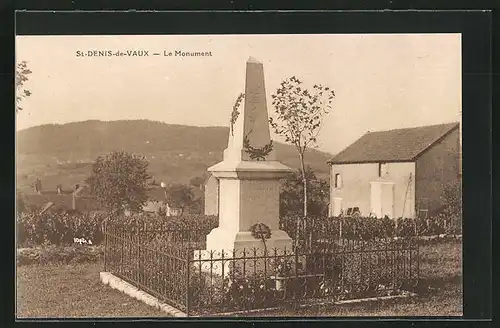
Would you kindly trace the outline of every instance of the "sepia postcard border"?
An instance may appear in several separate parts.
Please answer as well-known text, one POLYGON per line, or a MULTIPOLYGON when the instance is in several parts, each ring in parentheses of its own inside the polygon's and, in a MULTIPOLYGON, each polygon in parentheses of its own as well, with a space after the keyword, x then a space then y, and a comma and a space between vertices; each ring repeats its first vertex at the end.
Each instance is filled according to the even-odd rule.
MULTIPOLYGON (((416 321, 445 319, 454 321, 488 319, 491 315, 491 209, 491 101, 492 97, 491 80, 491 13, 483 11, 413 11, 355 12, 313 11, 274 12, 105 12, 24 11, 16 13, 16 34, 21 35, 88 35, 107 34, 111 35, 128 34, 301 34, 324 33, 462 33, 463 123, 463 169, 463 203, 464 223, 463 268, 464 318, 393 318, 377 317, 372 320, 416 321)), ((327 321, 337 320, 351 321, 360 319, 332 318, 225 318, 221 321, 239 321, 274 320, 327 321)), ((14 246, 12 233, 14 229, 13 222, 7 221, 10 225, 4 232, 4 250, 14 246)), ((4 195, 12 193, 14 185, 13 175, 6 178, 4 195)), ((4 286, 12 286, 5 295, 13 295, 15 286, 12 282, 13 276, 8 276, 4 286)), ((112 321, 127 321, 133 319, 152 321, 152 319, 134 318, 117 318, 112 321)), ((15 120, 4 119, 6 125, 15 120)), ((111 321, 96 317, 95 321, 111 321)), ((68 319, 68 321, 87 321, 78 319, 68 319)), ((221 319, 202 319, 207 322, 221 319)), ((10 259, 6 259, 6 263, 15 263, 10 259)), ((11 256, 15 254, 12 248, 11 256)))

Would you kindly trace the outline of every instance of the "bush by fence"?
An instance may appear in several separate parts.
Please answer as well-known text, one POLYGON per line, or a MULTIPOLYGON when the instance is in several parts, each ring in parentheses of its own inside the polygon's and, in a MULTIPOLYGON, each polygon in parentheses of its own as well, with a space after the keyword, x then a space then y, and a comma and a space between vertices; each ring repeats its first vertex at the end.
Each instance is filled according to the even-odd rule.
MULTIPOLYGON (((17 216, 17 241, 18 247, 26 247, 45 244, 62 245, 74 244, 74 238, 83 238, 91 241, 94 245, 103 243, 104 238, 102 227, 105 221, 111 226, 123 229, 150 230, 162 231, 166 234, 176 231, 176 236, 170 234, 171 241, 193 240, 194 236, 189 236, 193 230, 203 234, 208 234, 210 230, 218 226, 218 217, 214 216, 196 215, 187 214, 179 217, 168 217, 141 215, 109 217, 102 213, 84 214, 73 212, 47 213, 40 214, 33 212, 31 213, 22 213, 17 216)), ((310 217, 306 219, 299 216, 289 216, 280 219, 281 228, 287 232, 292 238, 296 240, 297 222, 299 220, 299 232, 298 239, 303 242, 310 240, 329 240, 341 238, 368 240, 374 238, 415 236, 413 235, 426 236, 444 234, 461 234, 461 218, 457 216, 446 217, 438 216, 427 220, 419 219, 400 219, 396 220, 371 218, 328 218, 310 217)))
POLYGON ((36 213, 22 213, 17 216, 17 243, 18 247, 27 247, 44 244, 55 245, 66 245, 73 244, 75 238, 84 238, 91 241, 96 244, 102 242, 103 236, 101 229, 101 225, 106 216, 101 214, 87 215, 76 213, 48 213, 40 214, 36 213))
POLYGON ((461 217, 448 217, 438 216, 427 219, 422 219, 400 218, 395 220, 387 218, 380 219, 371 217, 345 218, 333 217, 329 218, 311 217, 305 218, 298 216, 293 217, 285 217, 280 219, 280 226, 284 230, 293 238, 305 242, 312 240, 329 240, 342 238, 358 240, 368 240, 376 238, 421 236, 427 236, 443 234, 461 234, 461 217), (300 230, 297 235, 297 228, 300 230))
POLYGON ((185 231, 205 229, 209 231, 218 225, 218 218, 214 216, 194 215, 184 215, 180 217, 167 217, 151 216, 141 215, 109 217, 103 213, 83 214, 75 212, 38 213, 35 212, 31 213, 22 213, 17 216, 17 247, 29 247, 39 245, 68 245, 74 243, 74 238, 83 238, 91 241, 95 246, 104 242, 103 225, 105 221, 111 226, 119 227, 122 229, 141 229, 171 231, 185 231))

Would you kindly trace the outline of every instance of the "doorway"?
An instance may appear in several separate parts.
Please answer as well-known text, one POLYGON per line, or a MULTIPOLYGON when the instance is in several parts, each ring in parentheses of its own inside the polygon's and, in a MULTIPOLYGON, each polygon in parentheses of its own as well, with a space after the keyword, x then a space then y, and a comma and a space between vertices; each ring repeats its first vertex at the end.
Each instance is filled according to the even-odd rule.
POLYGON ((371 211, 376 217, 381 218, 386 216, 386 215, 390 218, 394 218, 394 202, 395 192, 394 194, 395 184, 390 181, 371 181, 371 201, 370 208, 371 206, 371 211))

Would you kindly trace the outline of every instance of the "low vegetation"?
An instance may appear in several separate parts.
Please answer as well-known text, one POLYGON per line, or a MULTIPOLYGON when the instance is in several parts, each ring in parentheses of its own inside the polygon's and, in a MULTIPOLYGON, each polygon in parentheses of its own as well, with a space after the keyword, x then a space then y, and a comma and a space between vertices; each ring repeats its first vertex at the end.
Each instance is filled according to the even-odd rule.
POLYGON ((51 245, 49 246, 43 246, 28 248, 21 248, 17 250, 16 262, 18 267, 25 265, 40 264, 47 265, 75 264, 76 263, 96 263, 102 261, 104 256, 104 245, 96 246, 85 245, 59 246, 51 245))
MULTIPOLYGON (((185 214, 179 217, 167 217, 160 215, 150 215, 116 216, 111 218, 101 213, 87 214, 64 212, 39 214, 35 212, 21 213, 17 216, 17 247, 31 247, 41 245, 72 245, 74 238, 84 238, 96 245, 103 243, 103 224, 105 220, 109 223, 118 223, 125 229, 144 226, 151 228, 162 228, 191 230, 197 230, 201 227, 205 227, 210 230, 218 225, 218 217, 212 216, 185 214)), ((330 239, 340 235, 341 229, 343 238, 358 239, 368 239, 376 237, 411 236, 416 234, 429 236, 443 234, 461 234, 461 221, 457 218, 446 218, 437 217, 426 220, 400 219, 396 221, 388 219, 364 218, 313 218, 307 219, 310 223, 303 231, 312 231, 316 237, 330 239)), ((295 236, 296 222, 301 219, 299 215, 280 218, 281 225, 291 236, 295 236)))
POLYGON ((74 245, 74 238, 82 238, 89 241, 94 245, 102 244, 104 240, 103 228, 106 221, 109 225, 118 223, 121 228, 126 229, 136 228, 161 229, 196 230, 206 226, 209 231, 218 225, 218 218, 214 216, 196 215, 186 214, 180 217, 166 217, 157 215, 149 216, 145 215, 127 216, 117 216, 110 218, 104 214, 96 213, 92 214, 70 213, 66 212, 38 214, 37 212, 30 213, 22 213, 17 216, 17 247, 31 247, 45 245, 74 245))

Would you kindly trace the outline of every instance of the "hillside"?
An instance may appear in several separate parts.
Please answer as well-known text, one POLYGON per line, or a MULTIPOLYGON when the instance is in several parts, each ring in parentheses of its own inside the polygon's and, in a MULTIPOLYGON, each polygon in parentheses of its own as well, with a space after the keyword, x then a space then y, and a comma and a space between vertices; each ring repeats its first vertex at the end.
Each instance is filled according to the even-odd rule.
MULTIPOLYGON (((150 164, 150 173, 158 181, 187 183, 191 177, 204 175, 208 167, 222 160, 222 153, 227 144, 228 128, 222 127, 200 127, 176 125, 144 120, 101 122, 91 121, 77 122, 60 125, 53 124, 37 126, 17 132, 17 181, 19 189, 27 189, 39 174, 44 189, 54 189, 59 182, 65 189, 85 179, 89 174, 92 161, 98 156, 119 149, 145 155, 150 164)), ((328 167, 326 161, 333 155, 311 149, 306 155, 306 161, 321 177, 327 178, 328 167)), ((294 147, 276 142, 277 159, 292 167, 299 167, 298 157, 294 147)))

